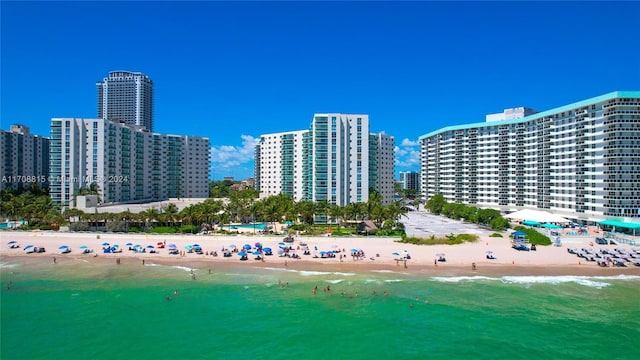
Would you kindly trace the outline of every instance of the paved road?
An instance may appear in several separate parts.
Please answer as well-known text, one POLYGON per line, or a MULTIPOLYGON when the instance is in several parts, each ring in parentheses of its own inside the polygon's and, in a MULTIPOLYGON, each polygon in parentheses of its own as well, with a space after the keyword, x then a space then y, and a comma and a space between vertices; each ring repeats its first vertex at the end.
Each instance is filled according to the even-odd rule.
POLYGON ((406 213, 407 217, 402 217, 400 221, 405 225, 405 231, 408 236, 413 237, 426 238, 435 235, 436 237, 451 234, 451 233, 458 234, 462 233, 480 235, 490 235, 496 231, 485 229, 473 224, 469 224, 442 216, 435 215, 422 211, 413 211, 406 213))

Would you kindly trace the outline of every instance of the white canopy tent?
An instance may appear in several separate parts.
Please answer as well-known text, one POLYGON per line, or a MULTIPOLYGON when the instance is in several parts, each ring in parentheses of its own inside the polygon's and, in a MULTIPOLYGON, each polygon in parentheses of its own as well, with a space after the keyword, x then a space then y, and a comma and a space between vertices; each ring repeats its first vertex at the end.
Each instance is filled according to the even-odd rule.
POLYGON ((529 220, 538 222, 543 223, 568 223, 571 221, 567 219, 558 215, 542 211, 530 209, 524 209, 519 211, 505 215, 504 217, 507 218, 519 220, 529 220))

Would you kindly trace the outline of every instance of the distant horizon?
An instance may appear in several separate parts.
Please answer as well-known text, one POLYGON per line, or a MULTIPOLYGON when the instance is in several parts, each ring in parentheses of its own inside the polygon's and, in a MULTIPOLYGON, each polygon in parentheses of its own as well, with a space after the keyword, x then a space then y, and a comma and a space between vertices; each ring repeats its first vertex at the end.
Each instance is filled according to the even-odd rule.
POLYGON ((3 129, 19 123, 29 127, 33 134, 48 137, 51 117, 97 118, 96 85, 112 71, 122 70, 145 73, 154 82, 154 133, 207 137, 210 141, 210 180, 221 180, 228 175, 240 180, 254 176, 254 145, 261 135, 307 129, 315 113, 332 112, 369 114, 371 133, 385 133, 395 138, 395 180, 402 171, 420 171, 419 137, 444 127, 483 122, 486 115, 521 106, 544 111, 615 91, 636 90, 640 82, 640 41, 636 27, 640 2, 156 2, 31 2, 3 1, 0 6, 1 53, 0 84, 1 95, 0 118, 3 129))

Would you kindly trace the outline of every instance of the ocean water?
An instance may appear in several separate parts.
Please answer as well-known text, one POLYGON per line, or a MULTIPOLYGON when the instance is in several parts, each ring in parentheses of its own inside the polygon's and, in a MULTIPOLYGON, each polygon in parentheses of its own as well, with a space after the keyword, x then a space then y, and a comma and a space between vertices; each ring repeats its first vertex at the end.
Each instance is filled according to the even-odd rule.
POLYGON ((0 359, 278 359, 563 359, 640 359, 640 277, 626 276, 604 277, 427 277, 397 272, 332 273, 243 266, 194 271, 195 281, 189 268, 180 266, 91 264, 81 262, 58 264, 28 264, 4 262, 0 269, 2 279, 0 359))

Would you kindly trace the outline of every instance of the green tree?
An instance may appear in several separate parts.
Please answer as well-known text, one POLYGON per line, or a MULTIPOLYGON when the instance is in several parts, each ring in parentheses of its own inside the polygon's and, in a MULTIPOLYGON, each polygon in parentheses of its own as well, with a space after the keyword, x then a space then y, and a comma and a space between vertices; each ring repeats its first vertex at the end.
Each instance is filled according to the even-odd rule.
POLYGON ((437 194, 430 198, 427 202, 426 206, 429 211, 434 214, 440 214, 447 203, 443 195, 441 194, 437 194))

